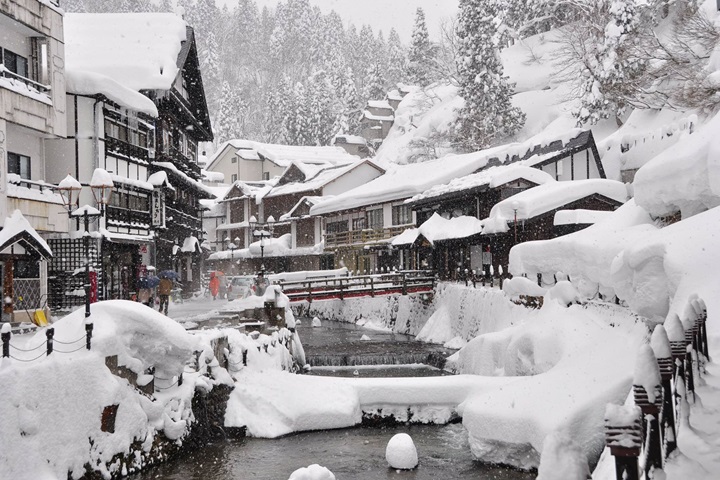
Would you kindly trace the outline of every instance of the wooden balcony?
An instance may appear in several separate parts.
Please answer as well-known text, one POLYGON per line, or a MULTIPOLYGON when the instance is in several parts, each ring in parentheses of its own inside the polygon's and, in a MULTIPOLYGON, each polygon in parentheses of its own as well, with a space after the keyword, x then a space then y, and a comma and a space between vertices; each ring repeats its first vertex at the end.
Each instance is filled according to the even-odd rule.
POLYGON ((365 245, 377 243, 381 243, 398 235, 408 228, 414 228, 413 224, 381 228, 383 229, 368 229, 329 233, 325 234, 325 247, 328 248, 344 246, 365 245))

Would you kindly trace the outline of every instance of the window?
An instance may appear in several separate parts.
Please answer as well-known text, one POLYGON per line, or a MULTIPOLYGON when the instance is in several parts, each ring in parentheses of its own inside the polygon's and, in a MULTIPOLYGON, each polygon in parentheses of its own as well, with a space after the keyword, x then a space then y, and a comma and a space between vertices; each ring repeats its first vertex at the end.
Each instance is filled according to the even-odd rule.
POLYGON ((376 209, 367 211, 367 222, 368 228, 375 229, 383 229, 383 209, 376 209))
POLYGON ((233 164, 237 163, 237 157, 233 156, 231 159, 231 163, 233 163, 233 164))
POLYGON ((10 152, 9 151, 7 155, 8 161, 8 173, 18 175, 22 178, 27 180, 31 179, 31 161, 30 157, 10 152))
POLYGON ((232 174, 231 177, 231 182, 234 183, 237 181, 238 175, 236 174, 232 174))
POLYGON ((366 219, 364 218, 356 218, 352 219, 352 230, 356 231, 363 230, 366 228, 366 219))
POLYGON ((21 56, 9 50, 5 49, 3 52, 3 64, 10 72, 14 73, 19 76, 23 77, 28 78, 28 62, 27 58, 21 56))
POLYGON ((270 172, 263 172, 262 177, 263 175, 263 180, 269 180, 270 178, 270 172))
POLYGON ((392 207, 392 225, 404 225, 412 223, 412 211, 409 206, 405 205, 398 205, 392 207))
POLYGON ((326 233, 333 233, 344 232, 348 231, 348 222, 344 220, 340 221, 328 222, 326 226, 326 233))

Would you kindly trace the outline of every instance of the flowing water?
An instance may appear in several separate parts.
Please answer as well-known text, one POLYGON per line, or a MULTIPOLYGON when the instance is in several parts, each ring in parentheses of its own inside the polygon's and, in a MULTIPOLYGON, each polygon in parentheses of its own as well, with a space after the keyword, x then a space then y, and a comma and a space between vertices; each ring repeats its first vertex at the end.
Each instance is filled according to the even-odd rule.
POLYGON ((474 460, 468 445, 466 432, 460 423, 442 426, 415 425, 384 428, 357 428, 318 432, 307 432, 270 440, 248 438, 243 440, 222 442, 209 445, 202 450, 168 464, 153 468, 133 478, 133 480, 243 480, 247 479, 286 480, 294 470, 316 463, 328 468, 338 480, 440 480, 530 480, 535 478, 535 474, 481 464, 474 460), (419 466, 413 471, 397 471, 388 467, 385 457, 387 443, 396 433, 407 433, 413 438, 418 452, 419 466))
MULTIPOLYGON (((188 455, 135 476, 133 480, 287 480, 294 470, 316 463, 329 468, 339 480, 432 480, 441 478, 445 480, 532 480, 535 474, 482 464, 474 459, 469 447, 466 430, 460 423, 446 425, 404 425, 377 427, 359 427, 337 430, 299 433, 276 439, 258 439, 252 438, 214 443, 188 455), (385 457, 386 444, 396 433, 408 433, 413 439, 418 450, 419 466, 413 471, 397 471, 388 467, 385 457)), ((303 343, 312 375, 393 377, 408 376, 429 376, 446 374, 438 368, 453 351, 437 346, 418 342, 411 336, 367 329, 352 324, 326 321, 319 327, 311 327, 311 319, 303 318, 298 332, 303 343)))

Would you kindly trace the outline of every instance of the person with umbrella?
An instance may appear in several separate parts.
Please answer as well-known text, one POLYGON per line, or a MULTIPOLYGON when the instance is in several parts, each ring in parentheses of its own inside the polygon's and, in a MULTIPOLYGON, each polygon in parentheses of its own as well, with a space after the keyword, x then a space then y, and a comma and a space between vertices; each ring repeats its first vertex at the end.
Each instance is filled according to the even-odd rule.
POLYGON ((169 297, 172 292, 173 284, 172 276, 173 278, 176 274, 172 271, 173 275, 169 275, 168 271, 164 271, 160 273, 160 279, 158 287, 158 295, 160 300, 159 307, 159 311, 167 315, 168 313, 169 297))
POLYGON ((213 298, 215 301, 219 292, 220 282, 218 277, 214 271, 210 272, 210 276, 209 285, 210 292, 213 298))

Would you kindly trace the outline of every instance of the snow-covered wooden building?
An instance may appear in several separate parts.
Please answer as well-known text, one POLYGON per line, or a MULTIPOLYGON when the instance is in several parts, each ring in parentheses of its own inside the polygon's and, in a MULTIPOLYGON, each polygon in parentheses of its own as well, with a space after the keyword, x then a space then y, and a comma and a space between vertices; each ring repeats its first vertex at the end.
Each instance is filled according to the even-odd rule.
POLYGON ((478 264, 483 244, 480 237, 481 228, 474 230, 455 225, 442 227, 451 232, 457 227, 459 233, 427 234, 437 239, 438 243, 416 230, 435 214, 448 220, 458 217, 474 218, 478 221, 486 218, 496 204, 522 191, 545 183, 606 177, 591 132, 576 129, 558 137, 500 146, 470 154, 451 156, 418 164, 400 165, 374 181, 314 206, 310 213, 323 217, 325 248, 335 253, 336 265, 359 271, 370 271, 392 268, 436 268, 449 272, 470 267, 472 256, 478 264), (450 242, 444 249, 441 242, 450 242))
POLYGON ((66 136, 66 114, 65 81, 62 68, 65 58, 63 36, 63 15, 56 2, 33 0, 7 0, 0 3, 0 225, 0 261, 4 319, 27 320, 26 314, 44 306, 47 296, 47 259, 53 255, 43 237, 67 230, 67 217, 61 198, 45 180, 46 169, 61 160, 55 156, 49 147, 50 143, 66 136))
MULTIPOLYGON (((104 169, 110 174, 114 187, 102 217, 93 222, 91 230, 97 232, 91 254, 99 275, 99 298, 131 298, 136 291, 136 279, 153 267, 159 270, 176 270, 185 289, 199 288, 202 255, 200 244, 203 238, 200 199, 213 196, 200 182, 201 170, 197 163, 198 143, 212 139, 192 28, 177 15, 161 13, 126 14, 67 14, 65 18, 67 98, 68 110, 68 138, 53 145, 54 154, 61 159, 48 169, 47 180, 57 183, 69 173, 86 186, 96 168, 104 169)), ((79 267, 66 259, 82 259, 73 253, 81 248, 79 241, 65 236, 49 240, 55 248, 68 253, 52 265, 54 278, 60 279, 55 297, 56 308, 67 306, 66 284, 68 273, 79 267)), ((79 205, 97 204, 88 187, 80 194, 79 205)))
POLYGON ((324 198, 329 198, 369 182, 382 175, 385 171, 370 160, 360 160, 352 156, 346 155, 329 164, 321 165, 293 161, 281 176, 263 187, 239 181, 230 189, 223 201, 227 203, 228 223, 217 228, 220 251, 210 256, 211 261, 230 261, 231 270, 250 272, 258 270, 263 259, 267 270, 280 271, 313 270, 332 267, 333 260, 324 249, 321 225, 321 219, 310 215, 311 208, 324 198), (268 231, 269 223, 272 223, 272 236, 262 240, 268 244, 268 248, 259 249, 260 240, 253 235, 258 230, 268 231))

